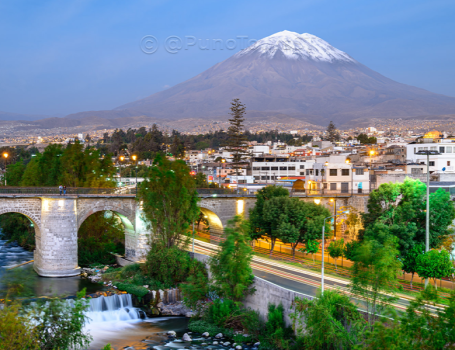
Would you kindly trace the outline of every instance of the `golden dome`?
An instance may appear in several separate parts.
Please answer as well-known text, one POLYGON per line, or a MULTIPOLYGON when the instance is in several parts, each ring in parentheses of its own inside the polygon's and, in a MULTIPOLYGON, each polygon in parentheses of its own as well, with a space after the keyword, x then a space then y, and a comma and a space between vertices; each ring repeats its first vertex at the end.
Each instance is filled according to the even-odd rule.
POLYGON ((431 139, 439 139, 443 137, 441 132, 440 132, 436 130, 428 132, 424 135, 424 138, 431 139))

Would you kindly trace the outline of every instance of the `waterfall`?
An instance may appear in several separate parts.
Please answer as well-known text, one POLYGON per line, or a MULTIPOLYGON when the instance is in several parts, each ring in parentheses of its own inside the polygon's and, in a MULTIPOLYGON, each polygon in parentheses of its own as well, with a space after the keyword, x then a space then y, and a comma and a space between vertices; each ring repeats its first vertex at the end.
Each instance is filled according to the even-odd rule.
POLYGON ((118 295, 114 295, 105 297, 103 296, 96 298, 90 299, 89 310, 85 313, 89 318, 88 324, 94 323, 116 321, 122 321, 139 320, 143 312, 139 309, 134 307, 132 301, 132 296, 129 294, 122 294, 118 295))

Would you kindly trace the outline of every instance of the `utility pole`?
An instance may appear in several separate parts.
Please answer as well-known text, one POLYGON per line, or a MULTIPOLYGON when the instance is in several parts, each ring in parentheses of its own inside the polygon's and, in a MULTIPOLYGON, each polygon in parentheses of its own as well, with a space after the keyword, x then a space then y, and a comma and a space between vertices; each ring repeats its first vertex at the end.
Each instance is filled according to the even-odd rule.
MULTIPOLYGON (((426 223, 425 228, 426 226, 425 243, 425 252, 428 252, 430 249, 430 243, 429 239, 430 225, 429 226, 430 218, 430 209, 429 188, 430 184, 429 167, 429 156, 432 155, 437 155, 441 154, 437 151, 421 150, 416 153, 416 154, 421 155, 426 155, 427 157, 427 172, 426 205, 426 223)), ((428 285, 429 281, 427 277, 425 280, 425 289, 428 285)))

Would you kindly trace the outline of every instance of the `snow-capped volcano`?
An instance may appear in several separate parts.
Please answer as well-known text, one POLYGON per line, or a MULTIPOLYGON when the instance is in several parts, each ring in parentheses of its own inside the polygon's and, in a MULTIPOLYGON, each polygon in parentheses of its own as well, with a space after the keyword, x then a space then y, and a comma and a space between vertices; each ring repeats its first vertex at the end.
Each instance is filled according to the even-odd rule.
POLYGON ((262 39, 245 49, 237 53, 234 57, 239 58, 247 55, 254 54, 271 59, 278 55, 282 55, 287 58, 292 59, 302 59, 329 62, 339 61, 352 62, 357 62, 343 51, 339 50, 320 38, 311 34, 306 33, 300 34, 285 30, 262 39))
MULTIPOLYGON (((176 120, 190 118, 203 118, 214 120, 226 120, 230 102, 234 98, 240 98, 246 105, 249 118, 260 120, 282 120, 288 117, 325 126, 331 119, 338 125, 362 118, 392 118, 450 114, 455 114, 455 98, 432 93, 425 90, 396 82, 370 69, 352 58, 347 54, 314 35, 283 31, 264 38, 222 62, 215 65, 191 79, 148 97, 121 106, 112 111, 106 111, 105 117, 111 112, 114 119, 116 114, 121 112, 130 115, 143 115, 159 118, 176 120)), ((68 116, 77 120, 78 115, 68 116)), ((152 66, 149 69, 160 69, 152 66)))

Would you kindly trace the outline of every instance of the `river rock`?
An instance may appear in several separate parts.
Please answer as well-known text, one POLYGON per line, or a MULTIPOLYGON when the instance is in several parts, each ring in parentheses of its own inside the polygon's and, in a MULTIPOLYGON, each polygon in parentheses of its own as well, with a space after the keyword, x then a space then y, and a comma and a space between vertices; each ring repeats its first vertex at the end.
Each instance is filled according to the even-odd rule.
POLYGON ((174 331, 168 331, 166 334, 171 337, 176 337, 176 332, 174 331))
POLYGON ((237 345, 235 348, 235 350, 242 350, 243 349, 241 345, 237 345))
POLYGON ((261 342, 256 342, 254 345, 255 347, 259 347, 260 343, 261 342))
POLYGON ((212 345, 218 345, 219 344, 218 341, 213 341, 212 345))
POLYGON ((191 342, 192 340, 192 338, 186 333, 185 333, 182 338, 183 341, 186 342, 191 342))
POLYGON ((218 339, 223 338, 223 334, 221 333, 217 333, 219 334, 215 335, 216 336, 214 337, 218 339))
POLYGON ((231 345, 230 344, 230 342, 226 342, 221 345, 228 347, 227 346, 231 345))
POLYGON ((193 313, 181 302, 177 302, 172 304, 165 304, 162 302, 157 303, 157 307, 160 311, 161 315, 166 316, 182 316, 191 317, 193 313))
POLYGON ((209 335, 210 337, 209 332, 204 332, 203 334, 202 332, 202 337, 209 337, 209 335))

